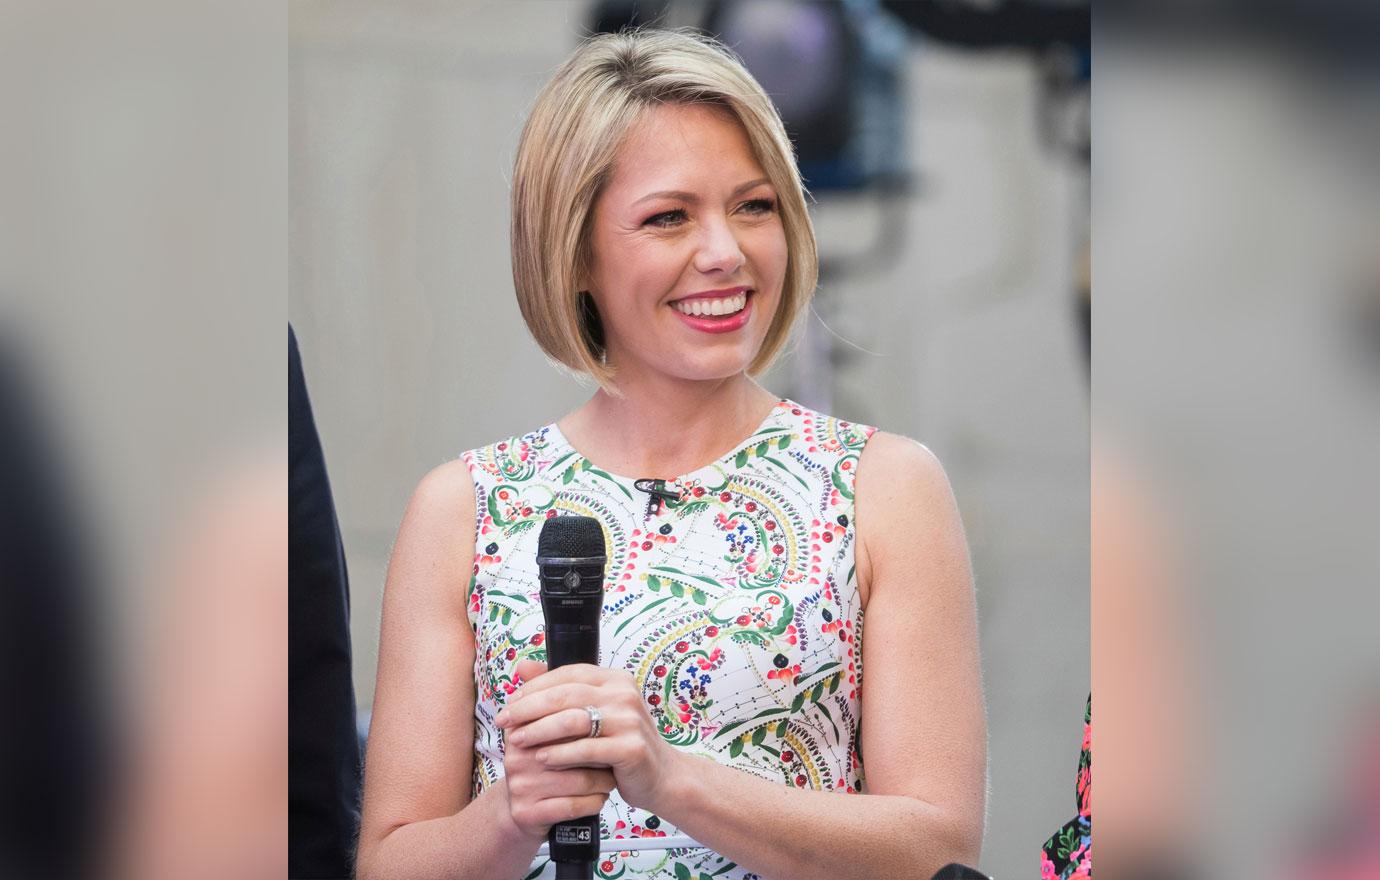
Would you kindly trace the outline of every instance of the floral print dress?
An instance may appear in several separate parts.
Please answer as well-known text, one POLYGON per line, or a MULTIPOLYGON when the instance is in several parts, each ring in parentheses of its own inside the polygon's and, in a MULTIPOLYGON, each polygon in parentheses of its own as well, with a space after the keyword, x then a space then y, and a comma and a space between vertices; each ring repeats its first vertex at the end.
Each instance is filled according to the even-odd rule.
MULTIPOLYGON (((546 660, 535 558, 538 533, 544 519, 563 514, 590 515, 602 524, 606 540, 605 601, 601 622, 601 664, 631 672, 664 739, 673 746, 784 785, 849 794, 865 790, 859 743, 863 612, 855 578, 854 481, 861 451, 876 429, 828 417, 783 398, 751 436, 714 464, 643 491, 648 482, 603 471, 573 448, 554 424, 462 454, 476 485, 476 557, 468 593, 468 617, 474 629, 476 698, 472 794, 476 796, 502 777, 504 742, 494 719, 514 689, 513 670, 520 659, 546 660)), ((749 880, 755 876, 682 834, 668 820, 631 807, 614 790, 601 813, 601 855, 594 868, 599 878, 749 880)), ((544 847, 527 877, 555 876, 544 847)))
POLYGON ((1090 878, 1092 874, 1091 750, 1091 696, 1089 696, 1085 713, 1084 741, 1081 749, 1076 782, 1076 792, 1079 814, 1046 841, 1041 850, 1041 880, 1069 880, 1073 878, 1090 878))

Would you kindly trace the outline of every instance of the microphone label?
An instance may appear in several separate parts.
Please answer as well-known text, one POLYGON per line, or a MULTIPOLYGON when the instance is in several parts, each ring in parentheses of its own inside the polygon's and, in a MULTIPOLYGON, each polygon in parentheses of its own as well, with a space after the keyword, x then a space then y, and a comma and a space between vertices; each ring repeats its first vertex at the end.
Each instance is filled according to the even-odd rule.
POLYGON ((555 829, 555 844, 589 844, 592 840, 592 833, 590 828, 585 826, 557 825, 555 829))

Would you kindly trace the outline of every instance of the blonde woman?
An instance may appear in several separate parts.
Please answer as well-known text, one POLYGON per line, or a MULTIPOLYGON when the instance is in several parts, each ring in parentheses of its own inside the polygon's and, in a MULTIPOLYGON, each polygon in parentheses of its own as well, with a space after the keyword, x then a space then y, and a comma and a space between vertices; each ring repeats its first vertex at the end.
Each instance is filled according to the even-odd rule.
POLYGON ((784 128, 768 97, 730 52, 710 40, 673 31, 598 36, 582 44, 539 95, 519 145, 512 187, 512 261, 521 311, 538 344, 557 363, 600 384, 580 408, 534 431, 465 452, 421 481, 400 528, 386 588, 357 870, 363 880, 554 877, 541 848, 553 823, 600 813, 604 838, 596 876, 625 878, 747 878, 928 877, 947 862, 977 863, 984 819, 985 733, 973 592, 964 535, 946 477, 932 454, 911 440, 821 414, 770 393, 753 380, 778 354, 814 290, 817 255, 803 189, 784 128), (545 518, 566 513, 594 516, 604 527, 607 555, 600 666, 577 664, 547 672, 535 563, 536 539, 545 518))

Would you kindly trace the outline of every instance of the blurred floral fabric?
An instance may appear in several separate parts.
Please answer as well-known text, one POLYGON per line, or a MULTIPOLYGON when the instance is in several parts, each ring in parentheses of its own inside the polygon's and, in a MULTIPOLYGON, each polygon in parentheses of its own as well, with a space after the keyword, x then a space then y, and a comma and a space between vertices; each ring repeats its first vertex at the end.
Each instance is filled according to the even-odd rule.
POLYGON ((1066 880, 1070 878, 1090 878, 1092 874, 1091 848, 1092 843, 1091 784, 1091 696, 1089 696, 1085 712, 1085 733, 1078 766, 1076 789, 1078 816, 1068 822, 1046 841, 1041 852, 1041 880, 1066 880))

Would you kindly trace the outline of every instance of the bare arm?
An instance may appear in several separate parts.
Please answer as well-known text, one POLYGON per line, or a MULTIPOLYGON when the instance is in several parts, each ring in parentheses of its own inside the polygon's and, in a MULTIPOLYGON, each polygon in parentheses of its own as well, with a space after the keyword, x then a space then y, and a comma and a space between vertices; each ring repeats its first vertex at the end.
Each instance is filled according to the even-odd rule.
POLYGON ((408 507, 394 548, 384 597, 377 683, 368 751, 356 875, 361 880, 523 877, 543 838, 524 831, 511 820, 505 780, 470 801, 474 723, 474 642, 465 604, 474 553, 474 486, 462 460, 438 467, 421 482, 408 507))

